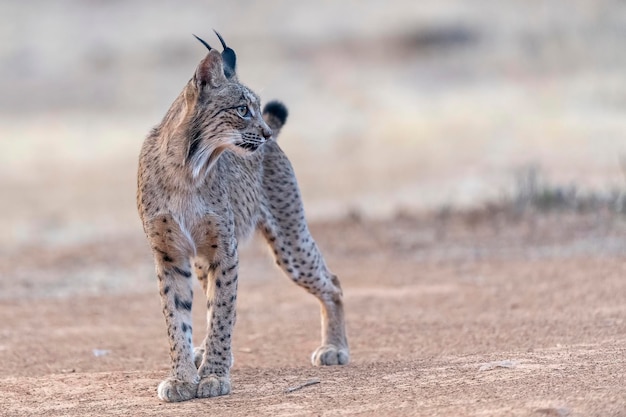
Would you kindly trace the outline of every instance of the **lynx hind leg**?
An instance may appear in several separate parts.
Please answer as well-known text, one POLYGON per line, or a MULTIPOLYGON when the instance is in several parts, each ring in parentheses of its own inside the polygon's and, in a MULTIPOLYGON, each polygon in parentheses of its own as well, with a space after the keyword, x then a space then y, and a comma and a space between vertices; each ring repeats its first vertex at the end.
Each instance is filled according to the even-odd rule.
POLYGON ((265 169, 264 186, 268 200, 265 206, 258 226, 272 250, 277 264, 295 283, 304 288, 319 300, 321 309, 322 344, 313 354, 312 359, 313 365, 341 365, 349 362, 349 349, 345 329, 342 293, 339 281, 328 269, 322 256, 315 242, 311 236, 306 222, 300 194, 293 170, 286 156, 275 142, 267 142, 265 150, 265 169))
POLYGON ((279 220, 267 221, 262 228, 262 232, 271 248, 274 254, 277 264, 291 280, 316 297, 320 303, 321 311, 321 346, 314 351, 311 358, 313 365, 343 365, 349 363, 349 349, 345 329, 344 315, 341 288, 338 278, 329 271, 317 246, 304 223, 291 228, 285 229, 279 220), (284 236, 293 236, 297 230, 296 237, 290 239, 284 236))
POLYGON ((312 294, 319 300, 321 309, 321 324, 322 342, 320 347, 312 353, 312 361, 313 365, 343 365, 349 362, 349 349, 346 335, 341 287, 338 278, 329 271, 321 254, 309 231, 305 218, 300 194, 294 172, 289 161, 276 142, 266 143, 264 164, 265 168, 264 186, 268 200, 258 226, 272 250, 277 264, 289 278, 312 294))
POLYGON ((339 295, 331 295, 328 305, 326 299, 321 299, 318 295, 322 308, 321 320, 322 326, 322 345, 315 350, 312 354, 311 359, 312 364, 316 366, 325 365, 344 365, 348 363, 350 358, 349 351, 345 329, 343 306, 341 289, 339 281, 336 276, 331 274, 330 279, 334 290, 339 289, 339 295))

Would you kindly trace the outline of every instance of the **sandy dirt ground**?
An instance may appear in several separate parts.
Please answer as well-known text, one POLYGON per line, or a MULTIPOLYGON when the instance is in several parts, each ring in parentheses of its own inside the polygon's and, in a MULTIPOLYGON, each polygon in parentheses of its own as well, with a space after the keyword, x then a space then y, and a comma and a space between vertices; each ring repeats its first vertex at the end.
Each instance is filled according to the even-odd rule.
MULTIPOLYGON (((269 416, 348 415, 389 416, 613 416, 626 415, 626 221, 604 214, 546 214, 515 217, 494 213, 476 212, 459 214, 400 215, 388 220, 370 221, 354 216, 339 221, 315 223, 311 227, 332 268, 342 278, 353 361, 346 367, 314 368, 307 359, 319 340, 318 308, 314 299, 279 274, 259 240, 253 240, 243 252, 238 318, 234 339, 235 364, 232 373, 233 390, 230 396, 172 404, 161 403, 156 396, 156 386, 168 373, 168 347, 149 253, 141 236, 135 234, 74 246, 34 246, 1 253, 0 323, 0 416, 156 416, 187 415, 269 416), (285 390, 315 378, 321 382, 289 393, 285 390)), ((196 292, 194 315, 195 342, 200 341, 204 315, 201 290, 196 292)))

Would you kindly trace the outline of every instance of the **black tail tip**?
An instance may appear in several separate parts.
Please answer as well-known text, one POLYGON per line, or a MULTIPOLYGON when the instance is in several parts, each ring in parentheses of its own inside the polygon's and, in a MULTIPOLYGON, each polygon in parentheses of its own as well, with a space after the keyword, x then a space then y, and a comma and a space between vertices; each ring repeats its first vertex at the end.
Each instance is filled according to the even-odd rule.
POLYGON ((268 114, 275 117, 279 120, 281 124, 285 124, 288 116, 288 111, 285 105, 278 101, 269 101, 265 106, 263 110, 263 114, 268 114))

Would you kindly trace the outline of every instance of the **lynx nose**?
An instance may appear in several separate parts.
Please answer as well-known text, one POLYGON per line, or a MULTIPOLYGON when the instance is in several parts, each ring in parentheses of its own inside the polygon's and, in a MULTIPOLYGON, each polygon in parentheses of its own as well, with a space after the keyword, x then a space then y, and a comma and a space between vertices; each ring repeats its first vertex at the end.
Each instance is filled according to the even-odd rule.
POLYGON ((266 126, 262 128, 262 133, 263 137, 267 140, 270 139, 273 133, 271 129, 267 126, 266 126))

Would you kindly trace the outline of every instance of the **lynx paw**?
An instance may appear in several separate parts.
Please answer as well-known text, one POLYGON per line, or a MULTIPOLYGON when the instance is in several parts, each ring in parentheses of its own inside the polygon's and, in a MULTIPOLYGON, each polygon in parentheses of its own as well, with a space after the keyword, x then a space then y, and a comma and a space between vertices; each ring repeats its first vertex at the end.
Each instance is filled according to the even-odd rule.
POLYGON ((197 398, 206 398, 229 394, 231 389, 230 378, 226 376, 220 377, 213 375, 209 375, 209 376, 202 378, 197 388, 197 398))
POLYGON ((316 349, 313 353, 311 359, 313 366, 319 366, 346 365, 349 361, 349 352, 347 348, 339 348, 334 345, 323 345, 316 349))
POLYGON ((168 378, 160 383, 157 389, 158 398, 163 401, 168 402, 176 402, 185 401, 196 397, 198 383, 191 383, 172 378, 168 378))

